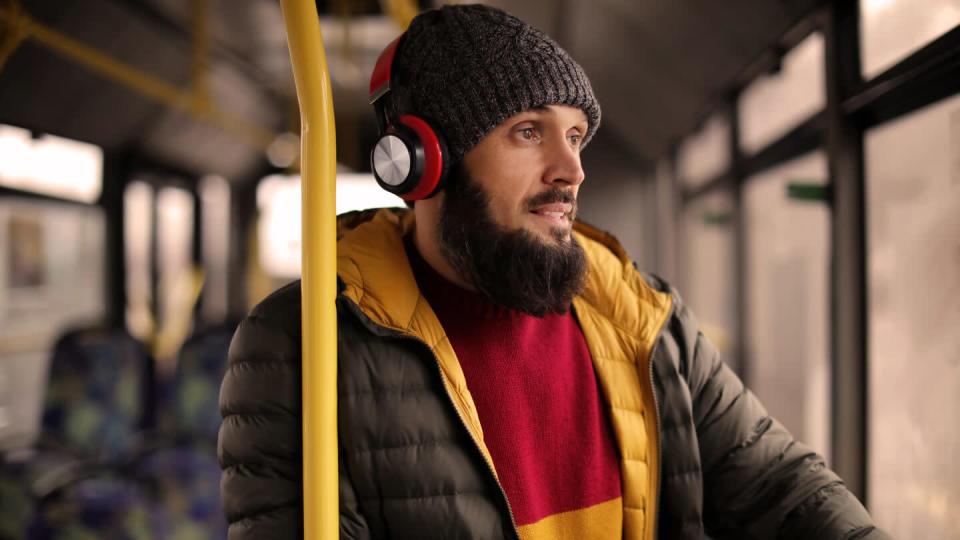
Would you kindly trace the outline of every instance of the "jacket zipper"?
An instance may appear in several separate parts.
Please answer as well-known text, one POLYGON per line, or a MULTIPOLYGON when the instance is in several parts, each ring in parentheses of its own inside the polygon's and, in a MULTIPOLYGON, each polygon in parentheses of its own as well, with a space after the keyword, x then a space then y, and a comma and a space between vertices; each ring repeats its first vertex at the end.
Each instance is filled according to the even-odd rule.
POLYGON ((654 505, 652 518, 652 533, 651 538, 654 540, 657 538, 656 531, 658 520, 658 512, 661 494, 662 472, 662 457, 661 440, 662 434, 660 430, 660 407, 654 383, 654 363, 656 351, 658 350, 661 339, 659 335, 651 351, 649 365, 649 375, 651 392, 653 397, 655 413, 655 422, 657 433, 656 441, 657 453, 657 464, 658 468, 657 477, 656 496, 654 500, 654 505))
POLYGON ((444 387, 444 393, 447 397, 450 404, 456 413, 462 425, 466 430, 470 439, 486 464, 496 484, 499 489, 507 508, 513 532, 518 540, 520 537, 514 514, 505 490, 500 483, 493 465, 482 450, 480 444, 475 438, 460 410, 450 395, 448 388, 447 379, 442 370, 438 359, 428 344, 422 340, 416 337, 402 334, 403 337, 421 343, 430 353, 434 360, 435 365, 444 387))
POLYGON ((656 494, 653 516, 652 538, 656 540, 659 505, 661 498, 662 476, 663 465, 662 458, 662 435, 660 426, 661 422, 661 413, 654 380, 654 364, 657 350, 659 349, 664 329, 670 322, 673 316, 676 307, 672 300, 670 309, 664 322, 657 333, 657 337, 651 350, 649 361, 649 376, 651 392, 653 397, 655 413, 655 421, 657 433, 656 443, 657 449, 657 464, 658 468, 656 494))

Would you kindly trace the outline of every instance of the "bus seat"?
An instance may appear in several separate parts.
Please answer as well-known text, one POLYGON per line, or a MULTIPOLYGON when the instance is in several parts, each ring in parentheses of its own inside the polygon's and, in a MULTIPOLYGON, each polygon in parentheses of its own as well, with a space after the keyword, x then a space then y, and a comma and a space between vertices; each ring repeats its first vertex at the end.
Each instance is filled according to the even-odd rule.
POLYGON ((165 409, 170 411, 172 415, 170 422, 178 437, 211 445, 215 452, 217 435, 221 420, 218 404, 219 390, 227 365, 227 355, 234 328, 233 326, 221 326, 198 333, 187 340, 181 349, 173 379, 168 389, 168 405, 165 409))
POLYGON ((0 467, 0 513, 0 540, 11 540, 23 538, 33 511, 33 501, 27 488, 13 469, 4 462, 0 467))
POLYGON ((163 419, 159 445, 140 460, 137 468, 139 472, 148 476, 157 486, 159 499, 174 529, 172 538, 226 538, 227 525, 223 516, 219 492, 220 470, 216 454, 217 433, 220 422, 218 403, 219 387, 226 369, 228 350, 234 326, 223 326, 202 331, 189 338, 181 348, 173 376, 163 391, 163 419))
POLYGON ((152 501, 149 492, 141 485, 128 479, 107 473, 78 480, 59 489, 55 493, 40 500, 27 528, 26 538, 30 540, 65 540, 75 538, 95 538, 105 540, 133 540, 143 538, 171 538, 171 523, 163 513, 163 509, 152 501))
POLYGON ((67 332, 57 341, 50 364, 42 423, 41 446, 106 461, 117 460, 132 452, 140 442, 146 414, 145 404, 150 395, 148 377, 150 361, 143 346, 125 331, 99 328, 89 328, 67 332))
POLYGON ((55 538, 42 524, 49 522, 80 524, 100 520, 104 515, 102 495, 139 492, 134 480, 121 479, 123 466, 135 455, 144 422, 149 359, 142 345, 124 331, 91 327, 67 331, 55 343, 50 362, 43 408, 41 437, 33 448, 23 450, 15 459, 5 456, 0 471, 0 489, 4 494, 2 535, 11 531, 12 538, 25 538, 27 523, 32 532, 28 537, 55 538), (118 476, 111 484, 100 480, 106 475, 118 476), (83 512, 87 517, 71 514, 74 510, 83 512))

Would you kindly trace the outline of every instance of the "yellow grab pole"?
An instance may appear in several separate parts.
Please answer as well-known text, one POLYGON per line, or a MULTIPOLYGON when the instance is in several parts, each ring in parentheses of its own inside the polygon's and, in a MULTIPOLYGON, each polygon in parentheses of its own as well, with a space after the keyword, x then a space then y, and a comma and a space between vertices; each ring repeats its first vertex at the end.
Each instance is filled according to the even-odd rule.
POLYGON ((305 539, 333 540, 339 537, 336 363, 337 345, 335 298, 336 293, 335 136, 332 96, 326 57, 314 0, 281 0, 301 114, 302 137, 301 162, 302 188, 302 340, 303 490, 305 539))

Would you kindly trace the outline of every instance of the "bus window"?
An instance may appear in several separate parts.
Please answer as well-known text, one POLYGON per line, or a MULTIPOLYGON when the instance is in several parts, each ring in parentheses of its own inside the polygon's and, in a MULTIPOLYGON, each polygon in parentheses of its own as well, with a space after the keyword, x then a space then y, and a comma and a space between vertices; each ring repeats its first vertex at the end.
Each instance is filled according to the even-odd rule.
POLYGON ((868 333, 868 489, 873 513, 896 538, 960 538, 956 509, 960 499, 960 467, 954 457, 960 452, 960 432, 956 429, 960 400, 960 228, 960 95, 867 132, 864 145, 867 211, 868 333))

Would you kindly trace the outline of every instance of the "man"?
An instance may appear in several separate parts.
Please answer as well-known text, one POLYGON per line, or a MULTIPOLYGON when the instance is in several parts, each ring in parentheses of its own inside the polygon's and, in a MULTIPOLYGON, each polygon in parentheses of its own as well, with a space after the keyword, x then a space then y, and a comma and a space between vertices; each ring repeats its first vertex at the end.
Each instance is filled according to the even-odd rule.
MULTIPOLYGON (((413 211, 380 210, 341 217, 338 247, 338 370, 341 538, 482 539, 640 539, 753 538, 886 539, 820 456, 793 440, 718 357, 675 291, 657 278, 640 275, 613 237, 574 220, 578 192, 585 178, 579 154, 599 126, 600 110, 583 70, 547 36, 496 8, 456 5, 417 16, 395 52, 391 85, 394 112, 421 115, 444 137, 451 169, 439 194, 416 202, 413 211)), ((220 458, 224 471, 222 493, 232 539, 297 537, 302 534, 300 379, 300 290, 297 282, 278 291, 252 311, 236 332, 221 396, 220 458)))

